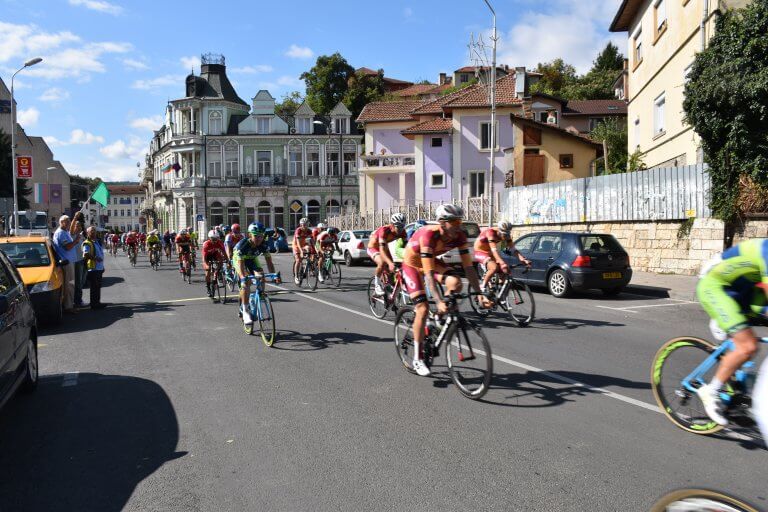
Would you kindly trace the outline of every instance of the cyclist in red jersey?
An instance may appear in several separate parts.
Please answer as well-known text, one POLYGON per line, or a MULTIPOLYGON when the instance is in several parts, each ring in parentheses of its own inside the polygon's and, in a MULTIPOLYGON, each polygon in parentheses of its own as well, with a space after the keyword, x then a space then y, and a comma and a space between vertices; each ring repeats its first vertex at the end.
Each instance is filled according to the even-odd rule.
POLYGON ((211 285, 211 279, 212 271, 211 264, 215 261, 222 263, 225 261, 226 256, 224 244, 221 240, 217 231, 212 229, 208 234, 208 240, 205 241, 202 248, 203 258, 203 262, 205 273, 206 286, 209 297, 213 297, 214 295, 213 287, 211 285))
MULTIPOLYGON (((343 254, 338 245, 338 229, 334 227, 329 227, 326 231, 321 232, 316 240, 317 250, 319 257, 318 264, 318 268, 322 268, 325 256, 324 255, 325 251, 329 249, 334 250, 339 254, 343 254)), ((320 273, 318 278, 321 283, 325 281, 324 273, 320 273)))
MULTIPOLYGON (((421 228, 414 233, 407 245, 403 259, 402 270, 406 290, 414 305, 413 337, 414 341, 414 354, 413 369, 421 376, 428 376, 431 372, 422 360, 421 347, 424 337, 424 329, 429 309, 425 289, 425 283, 436 303, 438 315, 448 312, 436 284, 436 280, 445 286, 447 293, 460 292, 462 288, 461 278, 454 276, 445 276, 448 266, 435 258, 453 249, 458 249, 462 266, 472 288, 479 291, 479 282, 469 250, 466 234, 461 228, 464 213, 461 207, 448 204, 437 207, 436 215, 439 225, 428 225, 421 228)), ((482 295, 480 299, 482 307, 490 307, 490 302, 482 295)))
POLYGON ((474 244, 474 253, 473 258, 475 262, 485 267, 486 271, 481 284, 482 290, 486 290, 488 283, 492 276, 500 270, 505 277, 509 271, 509 266, 500 253, 515 254, 521 262, 530 267, 530 261, 525 258, 515 247, 511 237, 511 231, 512 227, 511 223, 504 221, 500 221, 496 228, 488 227, 481 232, 474 244))
POLYGON ((294 264, 294 281, 297 286, 299 283, 299 271, 302 260, 305 257, 309 254, 311 254, 310 249, 312 233, 308 226, 309 220, 305 217, 300 219, 299 226, 295 231, 292 246, 295 261, 294 264))
POLYGON ((395 264, 389 249, 388 244, 396 240, 401 240, 404 244, 406 241, 406 233, 404 229, 405 223, 405 215, 398 213, 391 215, 390 224, 379 227, 370 236, 367 253, 376 265, 375 276, 375 289, 374 293, 378 296, 384 295, 384 291, 381 287, 380 278, 386 266, 391 274, 395 269, 395 264))
POLYGON ((182 229, 175 239, 175 242, 178 256, 179 268, 180 272, 183 271, 183 259, 184 253, 191 258, 192 246, 192 242, 188 233, 186 229, 182 229))

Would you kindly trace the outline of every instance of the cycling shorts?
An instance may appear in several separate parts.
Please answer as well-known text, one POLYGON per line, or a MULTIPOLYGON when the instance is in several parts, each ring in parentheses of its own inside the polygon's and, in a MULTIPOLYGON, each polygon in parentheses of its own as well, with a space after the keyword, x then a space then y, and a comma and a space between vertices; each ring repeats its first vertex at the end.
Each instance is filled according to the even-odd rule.
POLYGON ((366 251, 370 258, 375 261, 375 256, 377 256, 378 255, 380 251, 378 249, 372 248, 367 248, 366 251))
POLYGON ((492 255, 488 252, 484 251, 475 250, 473 256, 473 260, 481 265, 485 265, 492 259, 492 255))
POLYGON ((255 272, 262 272, 263 270, 259 256, 253 256, 246 259, 241 260, 236 258, 233 260, 233 264, 240 278, 245 277, 242 275, 240 275, 239 266, 239 262, 242 261, 247 275, 249 275, 255 272))
MULTIPOLYGON (((426 289, 423 271, 419 268, 413 267, 403 263, 401 269, 406 292, 412 297, 414 297, 425 293, 426 289)), ((436 260, 434 274, 439 277, 448 271, 448 267, 438 260, 436 260)))
POLYGON ((181 253, 187 254, 191 253, 191 246, 187 245, 185 246, 180 246, 181 250, 181 253))
POLYGON ((711 318, 715 320, 720 328, 730 336, 737 332, 750 327, 760 315, 768 314, 768 302, 763 290, 753 286, 743 290, 737 290, 713 276, 708 274, 701 278, 697 286, 697 296, 702 306, 711 318))
MULTIPOLYGON (((293 245, 293 252, 295 256, 299 256, 301 253, 301 247, 297 245, 293 245)), ((302 247, 309 250, 307 251, 311 254, 315 254, 313 248, 310 244, 306 244, 302 247)))

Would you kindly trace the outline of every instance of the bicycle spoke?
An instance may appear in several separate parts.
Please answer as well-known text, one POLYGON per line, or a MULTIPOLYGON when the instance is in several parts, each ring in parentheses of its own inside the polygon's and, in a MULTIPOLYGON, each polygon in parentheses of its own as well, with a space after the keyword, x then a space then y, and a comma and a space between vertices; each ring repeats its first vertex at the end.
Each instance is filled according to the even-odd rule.
POLYGON ((492 366, 491 349, 485 336, 479 328, 467 323, 462 323, 456 326, 447 348, 448 363, 452 380, 462 394, 470 399, 479 399, 487 392, 492 376, 492 366))

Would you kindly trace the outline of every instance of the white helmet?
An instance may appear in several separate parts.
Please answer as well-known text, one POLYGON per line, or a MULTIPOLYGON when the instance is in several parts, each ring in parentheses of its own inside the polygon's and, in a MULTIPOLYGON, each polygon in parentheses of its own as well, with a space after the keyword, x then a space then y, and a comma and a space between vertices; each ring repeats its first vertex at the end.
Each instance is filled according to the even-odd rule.
POLYGON ((325 223, 320 222, 320 223, 317 224, 317 228, 321 230, 323 230, 327 227, 325 223))
POLYGON ((305 217, 304 217, 299 220, 299 225, 306 225, 309 223, 309 219, 305 217))
POLYGON ((500 221, 497 225, 498 230, 502 233, 509 235, 512 229, 512 225, 510 222, 504 221, 500 221))
POLYGON ((448 221, 452 220, 461 219, 465 216, 462 208, 458 206, 451 204, 444 204, 439 206, 436 210, 436 221, 448 221))
POLYGON ((218 239, 219 238, 219 234, 216 230, 212 229, 208 232, 208 238, 214 239, 218 239))
POLYGON ((396 213, 391 216, 390 220, 391 224, 398 225, 404 225, 406 221, 405 215, 401 213, 396 213))

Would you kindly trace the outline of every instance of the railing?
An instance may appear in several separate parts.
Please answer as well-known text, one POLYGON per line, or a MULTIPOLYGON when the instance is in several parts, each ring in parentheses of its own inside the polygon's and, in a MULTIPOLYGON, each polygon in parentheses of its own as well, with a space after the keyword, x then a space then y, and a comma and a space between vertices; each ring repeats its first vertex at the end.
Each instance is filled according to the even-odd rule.
MULTIPOLYGON (((343 230, 358 229, 374 229, 388 223, 392 213, 403 213, 406 217, 406 222, 413 222, 420 219, 427 220, 434 220, 436 208, 444 202, 421 202, 410 205, 396 206, 375 211, 360 212, 356 211, 339 216, 329 217, 327 223, 343 230)), ((464 208, 466 221, 475 222, 481 225, 487 225, 488 201, 486 197, 477 197, 462 201, 455 201, 451 203, 464 208)))
MULTIPOLYGON (((305 177, 290 177, 288 181, 288 185, 293 186, 339 186, 339 176, 307 176, 305 177)), ((349 176, 343 176, 343 182, 344 186, 356 186, 358 183, 358 179, 357 175, 353 175, 349 176)))
POLYGON ((360 157, 363 163, 362 170, 370 169, 393 168, 402 168, 415 167, 415 154, 386 154, 384 155, 364 155, 360 157))
POLYGON ((242 186, 273 186, 277 185, 284 186, 286 183, 286 176, 281 174, 277 175, 269 175, 265 176, 251 175, 240 175, 240 182, 242 186))
POLYGON ((175 189, 180 188, 185 188, 200 187, 204 186, 204 179, 201 177, 190 176, 192 177, 178 178, 174 178, 168 181, 171 187, 175 189))
POLYGON ((229 176, 227 177, 209 177, 207 180, 207 187, 240 187, 240 179, 236 176, 229 176))

